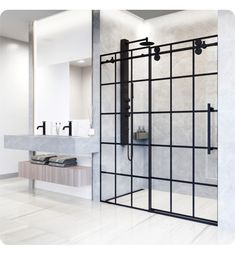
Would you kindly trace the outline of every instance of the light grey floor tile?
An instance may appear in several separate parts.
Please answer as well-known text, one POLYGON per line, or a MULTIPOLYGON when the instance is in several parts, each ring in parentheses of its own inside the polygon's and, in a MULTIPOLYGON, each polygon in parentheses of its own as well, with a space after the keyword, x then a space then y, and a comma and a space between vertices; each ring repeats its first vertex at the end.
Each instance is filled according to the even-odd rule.
POLYGON ((9 232, 5 234, 1 235, 1 239, 3 243, 8 244, 23 244, 24 242, 24 240, 28 240, 36 237, 40 235, 46 234, 47 233, 39 229, 28 227, 27 228, 21 229, 15 231, 9 232))
MULTIPOLYGON (((222 233, 218 228, 197 223, 127 208, 103 203, 99 203, 84 199, 74 197, 41 190, 36 190, 35 194, 30 194, 27 189, 28 181, 21 178, 11 178, 13 179, 0 180, 0 240, 7 244, 206 244, 231 243, 235 238, 234 233, 222 233)), ((207 207, 214 201, 204 200, 198 201, 199 209, 208 214, 212 214, 212 210, 207 207)), ((139 205, 145 205, 146 190, 137 194, 135 194, 135 202, 139 205)), ((182 204, 181 201, 187 201, 187 197, 176 194, 177 201, 182 204)), ((129 197, 121 197, 118 202, 125 204, 129 202, 129 197)), ((165 207, 165 198, 161 204, 165 207)), ((167 197, 163 192, 161 198, 167 197)))

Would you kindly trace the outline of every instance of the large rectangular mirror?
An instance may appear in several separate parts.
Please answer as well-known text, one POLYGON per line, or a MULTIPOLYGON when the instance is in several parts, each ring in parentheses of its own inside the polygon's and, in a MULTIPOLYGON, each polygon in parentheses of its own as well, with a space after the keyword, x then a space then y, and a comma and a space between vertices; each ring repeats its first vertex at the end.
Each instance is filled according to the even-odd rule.
POLYGON ((43 128, 38 127, 45 123, 45 135, 61 135, 88 136, 89 131, 91 124, 92 109, 91 104, 91 81, 92 71, 91 67, 92 45, 92 12, 83 10, 81 11, 65 11, 55 15, 34 22, 34 132, 37 136, 43 134, 43 128), (69 123, 71 123, 71 127, 69 129, 69 123))

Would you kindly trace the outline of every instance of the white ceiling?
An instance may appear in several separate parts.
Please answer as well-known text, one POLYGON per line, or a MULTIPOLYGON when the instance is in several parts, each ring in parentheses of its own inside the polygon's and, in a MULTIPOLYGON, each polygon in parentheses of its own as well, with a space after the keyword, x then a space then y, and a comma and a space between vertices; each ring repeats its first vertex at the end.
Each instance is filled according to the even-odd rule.
POLYGON ((37 43, 36 50, 37 48, 37 64, 41 66, 56 64, 71 61, 75 61, 81 59, 91 58, 92 52, 92 12, 89 10, 70 10, 36 21, 35 26, 36 33, 35 34, 35 39, 37 43))
MULTIPOLYGON (((58 13, 64 10, 10 10, 8 11, 4 11, 0 17, 0 36, 2 36, 18 40, 28 42, 28 32, 29 24, 35 20, 38 20, 58 13)), ((168 14, 178 10, 127 10, 130 12, 144 19, 148 19, 168 14)))
POLYGON ((141 18, 144 19, 144 20, 158 17, 169 14, 179 11, 181 10, 128 10, 128 11, 141 18))
POLYGON ((28 38, 29 24, 35 20, 38 20, 58 13, 64 11, 62 10, 8 10, 10 11, 5 11, 1 14, 0 19, 0 36, 2 36, 18 40, 27 42, 28 38))
POLYGON ((85 62, 81 63, 80 64, 79 60, 75 61, 71 61, 70 64, 70 65, 78 67, 86 67, 91 66, 92 60, 91 62, 91 58, 87 58, 82 60, 85 62))

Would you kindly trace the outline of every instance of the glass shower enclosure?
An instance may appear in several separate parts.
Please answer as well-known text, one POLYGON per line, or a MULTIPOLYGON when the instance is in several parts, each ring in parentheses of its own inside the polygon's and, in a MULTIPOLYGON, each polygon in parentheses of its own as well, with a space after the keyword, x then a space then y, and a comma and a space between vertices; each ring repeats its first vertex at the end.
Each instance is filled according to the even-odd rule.
POLYGON ((157 45, 145 38, 133 41, 125 39, 120 41, 120 51, 100 55, 100 201, 108 203, 143 210, 151 212, 209 224, 217 226, 217 91, 217 35, 157 45), (136 47, 139 41, 141 46, 136 47))

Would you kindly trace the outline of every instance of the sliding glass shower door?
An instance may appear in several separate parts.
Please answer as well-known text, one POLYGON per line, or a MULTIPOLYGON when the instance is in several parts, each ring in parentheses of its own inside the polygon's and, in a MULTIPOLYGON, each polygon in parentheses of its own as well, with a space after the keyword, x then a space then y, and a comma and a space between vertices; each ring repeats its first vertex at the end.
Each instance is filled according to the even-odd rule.
MULTIPOLYGON (((169 67, 169 79, 152 82, 152 142, 151 201, 151 209, 156 212, 161 213, 167 213, 187 219, 195 218, 198 221, 208 221, 208 223, 216 224, 217 218, 217 75, 217 48, 213 47, 205 49, 198 55, 196 49, 179 51, 176 49, 189 48, 196 45, 197 40, 194 41, 185 43, 170 44, 166 50, 170 52, 164 56, 165 62, 169 67)), ((158 67, 166 69, 166 64, 158 67)), ((152 66, 152 72, 154 75, 154 66, 152 66)))
POLYGON ((127 49, 128 54, 121 54, 124 52, 115 52, 101 55, 100 62, 101 88, 100 86, 101 102, 100 126, 101 134, 100 151, 101 201, 109 203, 210 224, 217 225, 217 35, 147 47, 127 49), (123 81, 120 72, 123 62, 128 63, 126 80, 123 81), (122 86, 128 87, 128 92, 122 93, 122 86), (123 117, 129 128, 122 127, 123 117), (122 101, 128 108, 122 108, 122 101), (122 136, 127 140, 123 143, 122 136), (123 135, 126 129, 128 133, 123 135))

